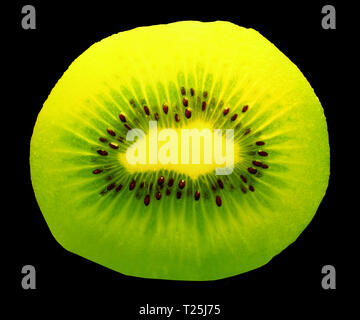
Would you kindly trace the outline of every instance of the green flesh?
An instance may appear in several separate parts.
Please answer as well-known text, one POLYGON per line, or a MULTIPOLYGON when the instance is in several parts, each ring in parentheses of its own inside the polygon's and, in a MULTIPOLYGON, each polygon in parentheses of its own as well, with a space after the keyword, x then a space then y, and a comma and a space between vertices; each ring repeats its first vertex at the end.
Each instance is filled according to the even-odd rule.
POLYGON ((72 64, 53 89, 38 117, 32 137, 30 158, 32 183, 39 206, 54 237, 67 250, 124 274, 141 277, 180 280, 214 280, 239 274, 262 266, 296 239, 312 219, 325 193, 329 175, 329 149, 327 128, 323 110, 313 90, 296 66, 268 41, 255 31, 223 22, 209 23, 184 22, 167 25, 140 28, 109 37, 91 47, 72 64), (128 131, 123 124, 147 130, 149 120, 155 120, 155 112, 159 115, 158 128, 181 128, 186 124, 200 120, 209 124, 210 128, 235 128, 235 142, 241 151, 241 159, 230 176, 216 176, 213 171, 195 178, 165 168, 161 171, 129 172, 118 160, 119 153, 125 153, 130 142, 119 142, 118 137, 125 138, 128 131), (187 183, 179 200, 176 196, 181 178, 187 183), (185 118, 184 96, 192 113, 189 119, 185 118), (269 165, 266 169, 252 165, 254 160, 269 165), (162 175, 165 179, 163 188, 158 187, 157 180, 162 175), (196 190, 200 190, 200 199, 196 201, 193 196, 196 190), (128 188, 133 179, 137 182, 133 191, 128 188), (143 201, 149 193, 151 202, 146 206, 143 201), (257 168, 257 174, 250 174, 248 167, 257 168), (127 116, 124 124, 119 118, 119 113, 127 116), (98 150, 107 150, 108 156, 99 155, 98 150), (220 178, 225 186, 222 190, 216 181, 220 178), (163 110, 164 102, 170 108, 166 115, 163 110), (175 179, 172 187, 166 186, 170 178, 175 179), (148 117, 144 111, 145 104, 151 110, 148 117), (269 154, 263 157, 256 152, 264 150, 269 154), (221 197, 221 206, 216 205, 216 196, 221 197), (120 148, 114 149, 108 145, 115 142, 120 148), (114 137, 107 132, 108 127, 116 133, 114 137), (202 110, 202 101, 207 101, 207 108, 202 110), (161 191, 161 200, 156 199, 157 191, 161 191), (223 111, 227 106, 230 112, 224 116, 223 111), (257 141, 265 142, 264 146, 256 146, 257 141), (179 114, 180 122, 175 121, 175 113, 179 114), (97 169, 104 170, 98 174, 92 172, 97 169), (120 191, 116 190, 120 183, 123 187, 120 191), (182 86, 186 91, 185 96, 181 92, 182 86), (230 120, 237 113, 236 121, 230 120), (246 184, 239 176, 246 177, 246 184), (189 91, 194 88, 194 97, 189 91))

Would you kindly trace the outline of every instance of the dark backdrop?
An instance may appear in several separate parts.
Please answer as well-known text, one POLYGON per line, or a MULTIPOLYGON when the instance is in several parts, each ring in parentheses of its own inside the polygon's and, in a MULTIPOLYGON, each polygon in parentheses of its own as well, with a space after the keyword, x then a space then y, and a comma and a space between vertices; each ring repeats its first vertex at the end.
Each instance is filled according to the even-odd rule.
POLYGON ((278 316, 290 305, 292 310, 288 317, 301 312, 312 313, 315 307, 322 313, 332 311, 340 306, 340 298, 346 295, 351 285, 350 239, 346 230, 348 210, 346 199, 349 187, 346 180, 351 172, 341 156, 350 143, 343 141, 344 125, 341 118, 344 114, 343 85, 347 78, 343 65, 345 54, 344 50, 349 32, 347 15, 351 9, 335 1, 306 4, 295 2, 261 4, 254 1, 220 2, 199 2, 169 1, 165 3, 122 1, 74 2, 36 1, 13 3, 9 15, 12 21, 10 33, 13 41, 11 48, 12 84, 17 90, 11 93, 13 99, 9 109, 14 112, 19 121, 12 125, 12 151, 16 150, 15 174, 11 173, 10 199, 12 204, 11 210, 7 209, 14 221, 11 230, 11 237, 6 246, 10 246, 12 271, 12 289, 20 307, 26 303, 28 312, 33 308, 38 312, 51 303, 55 312, 67 309, 70 303, 80 307, 81 312, 99 310, 120 319, 157 319, 137 315, 139 307, 147 304, 169 306, 178 306, 184 304, 221 304, 222 318, 230 319, 243 317, 245 311, 251 311, 255 318, 261 313, 278 316), (94 43, 112 34, 140 26, 172 22, 181 20, 227 20, 246 27, 254 28, 271 41, 297 65, 310 82, 323 105, 328 123, 331 148, 331 176, 328 190, 315 217, 297 241, 266 265, 256 270, 231 278, 210 282, 183 282, 141 279, 122 275, 64 250, 53 238, 37 205, 30 182, 28 158, 29 154, 29 144, 36 117, 52 88, 73 60, 94 43), (323 30, 321 26, 321 7, 326 4, 333 4, 337 11, 337 30, 323 30), (21 267, 27 264, 35 265, 37 273, 37 289, 24 291, 21 286, 21 267), (23 30, 21 26, 21 7, 27 4, 35 5, 37 15, 37 30, 23 30), (335 266, 337 273, 337 290, 324 290, 321 286, 321 267, 327 264, 335 266))

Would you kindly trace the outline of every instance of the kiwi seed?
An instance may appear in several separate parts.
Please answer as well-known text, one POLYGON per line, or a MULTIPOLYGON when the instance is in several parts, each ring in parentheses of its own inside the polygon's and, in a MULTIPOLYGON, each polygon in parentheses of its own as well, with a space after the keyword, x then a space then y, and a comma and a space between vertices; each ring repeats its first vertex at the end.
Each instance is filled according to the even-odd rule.
POLYGON ((132 180, 129 186, 129 190, 133 190, 134 189, 136 185, 136 181, 134 180, 132 180))
POLYGON ((218 185, 220 188, 221 189, 225 188, 224 187, 224 185, 221 179, 218 179, 217 181, 218 185))
POLYGON ((219 208, 222 204, 222 201, 220 196, 217 195, 216 198, 216 203, 218 207, 219 205, 219 208))
POLYGON ((144 199, 144 203, 147 207, 149 205, 150 201, 150 196, 151 195, 147 194, 144 199))
POLYGON ((171 177, 168 182, 168 186, 171 187, 173 185, 174 181, 173 177, 172 179, 171 177))
POLYGON ((107 156, 108 154, 109 153, 105 150, 97 150, 98 154, 100 154, 102 156, 107 156))
POLYGON ((126 122, 126 119, 124 115, 122 114, 120 114, 119 117, 122 122, 126 122))
POLYGON ((179 181, 179 188, 182 189, 185 187, 185 179, 184 181, 183 179, 179 181))
POLYGON ((194 195, 195 200, 199 200, 200 198, 200 192, 197 190, 194 195))
POLYGON ((168 106, 165 102, 163 105, 163 110, 166 115, 168 112, 168 106))
POLYGON ((110 129, 107 129, 107 131, 111 136, 115 136, 116 135, 114 131, 110 129))
POLYGON ((259 151, 258 153, 259 155, 264 157, 269 155, 268 154, 266 151, 259 151))
POLYGON ((202 111, 205 111, 206 107, 206 101, 203 101, 202 104, 202 111))
POLYGON ((158 180, 158 184, 161 185, 163 185, 165 181, 165 178, 162 176, 160 176, 158 180))

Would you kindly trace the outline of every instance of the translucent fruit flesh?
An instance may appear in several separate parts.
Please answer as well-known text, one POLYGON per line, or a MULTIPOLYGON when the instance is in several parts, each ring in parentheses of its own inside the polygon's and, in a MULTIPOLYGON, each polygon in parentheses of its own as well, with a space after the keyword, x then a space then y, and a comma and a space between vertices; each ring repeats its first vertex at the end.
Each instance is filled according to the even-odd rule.
POLYGON ((124 274, 141 277, 180 280, 214 280, 239 274, 262 266, 296 239, 312 219, 326 191, 330 170, 327 126, 322 107, 309 83, 295 65, 272 44, 255 31, 224 22, 205 23, 189 21, 141 28, 116 34, 93 45, 72 63, 52 91, 39 114, 31 140, 30 161, 32 182, 38 204, 53 235, 60 244, 68 250, 124 274), (158 130, 170 128, 177 130, 184 128, 235 129, 235 163, 233 173, 228 176, 216 176, 214 169, 203 165, 186 168, 179 166, 132 166, 123 161, 125 153, 131 144, 125 139, 129 129, 140 128, 148 135, 149 120, 158 122, 158 130))

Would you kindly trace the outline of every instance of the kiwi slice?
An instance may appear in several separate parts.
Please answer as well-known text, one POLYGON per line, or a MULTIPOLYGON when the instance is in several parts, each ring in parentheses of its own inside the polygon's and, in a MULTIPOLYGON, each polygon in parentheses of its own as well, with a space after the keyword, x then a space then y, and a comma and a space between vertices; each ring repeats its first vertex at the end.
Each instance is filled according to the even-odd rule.
MULTIPOLYGON (((53 89, 38 116, 31 140, 30 161, 32 183, 39 206, 54 237, 67 250, 124 274, 138 277, 179 280, 214 280, 239 274, 262 266, 296 240, 313 217, 326 191, 330 168, 327 125, 322 107, 312 88, 298 68, 270 42, 254 30, 243 28, 228 22, 207 23, 186 21, 169 24, 138 28, 113 35, 93 45, 72 63, 53 89), (209 156, 202 142, 200 163, 175 161, 181 158, 180 131, 187 129, 209 129, 215 140, 214 130, 221 128, 223 143, 232 142, 234 147, 233 170, 228 174, 218 175, 216 169, 222 165, 214 163, 215 151, 209 156), (160 140, 162 130, 179 133, 178 140, 160 140), (160 154, 174 161, 151 162, 149 158, 160 154), (156 124, 155 140, 150 139, 149 123, 156 124), (233 140, 223 140, 226 129, 233 129, 233 140), (135 129, 144 134, 129 140, 135 129), (149 150, 158 136, 156 153, 149 150), (138 161, 128 161, 129 149, 138 161), (146 162, 139 161, 139 153, 146 156, 146 162), (178 154, 173 155, 177 141, 178 154)), ((191 149, 187 156, 192 156, 196 150, 191 149)))

